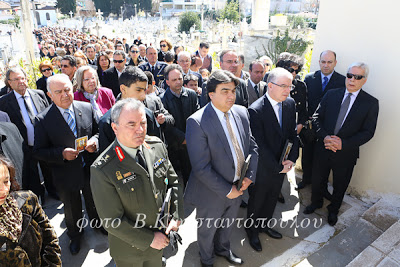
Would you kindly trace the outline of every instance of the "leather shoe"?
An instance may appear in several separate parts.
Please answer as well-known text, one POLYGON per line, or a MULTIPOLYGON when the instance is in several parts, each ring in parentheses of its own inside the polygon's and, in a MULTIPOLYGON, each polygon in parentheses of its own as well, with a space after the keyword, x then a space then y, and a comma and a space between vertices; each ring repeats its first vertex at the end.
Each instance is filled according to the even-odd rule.
POLYGON ((201 263, 201 266, 204 267, 213 267, 213 264, 207 264, 201 263))
POLYGON ((304 188, 311 183, 307 183, 303 181, 302 181, 298 183, 297 186, 296 190, 300 190, 304 188))
POLYGON ((280 239, 282 238, 282 234, 281 234, 275 230, 271 228, 268 227, 261 230, 265 233, 272 238, 276 239, 280 239))
POLYGON ((252 234, 248 232, 247 232, 249 240, 250 245, 254 250, 259 252, 263 250, 262 249, 261 243, 259 239, 258 234, 252 234))
POLYGON ((303 213, 306 214, 310 214, 314 213, 315 210, 319 208, 320 208, 322 207, 318 207, 312 204, 310 205, 309 205, 304 209, 303 213))
POLYGON ((285 200, 281 192, 278 197, 278 202, 283 203, 285 203, 285 200))
POLYGON ((240 206, 242 208, 247 208, 248 206, 248 204, 242 200, 240 206))
POLYGON ((337 223, 338 219, 337 214, 332 212, 329 212, 328 217, 328 221, 329 225, 333 226, 337 223))
POLYGON ((80 249, 80 239, 78 238, 76 239, 70 240, 69 248, 72 255, 75 255, 79 253, 80 249))
POLYGON ((323 193, 323 197, 328 200, 331 201, 332 199, 332 194, 327 190, 323 193))
POLYGON ((229 255, 228 256, 224 255, 221 255, 217 253, 215 254, 218 256, 226 258, 226 260, 232 264, 236 265, 240 265, 244 263, 242 259, 238 257, 231 251, 229 251, 229 255))

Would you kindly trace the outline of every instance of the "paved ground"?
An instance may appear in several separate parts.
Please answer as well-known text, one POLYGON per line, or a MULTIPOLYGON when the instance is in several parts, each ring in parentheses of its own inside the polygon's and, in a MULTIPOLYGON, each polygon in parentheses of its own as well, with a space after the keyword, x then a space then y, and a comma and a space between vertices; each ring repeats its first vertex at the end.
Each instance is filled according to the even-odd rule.
MULTIPOLYGON (((295 189, 295 174, 293 170, 285 181, 282 191, 286 200, 285 204, 278 203, 275 213, 277 224, 274 228, 283 234, 283 240, 275 240, 270 238, 265 234, 260 234, 260 239, 262 243, 263 249, 262 253, 255 252, 248 243, 247 237, 243 228, 239 228, 235 226, 231 240, 232 250, 246 262, 243 266, 262 266, 288 250, 300 247, 300 252, 303 248, 303 243, 312 235, 320 230, 322 236, 327 234, 332 236, 335 231, 334 228, 327 225, 326 219, 327 213, 326 209, 321 209, 315 214, 305 217, 302 212, 304 208, 303 202, 307 205, 310 200, 310 188, 302 189, 299 200, 299 195, 295 189)), ((82 242, 82 248, 79 254, 75 256, 71 255, 68 248, 68 244, 69 240, 65 232, 65 224, 63 220, 63 210, 61 202, 56 201, 52 199, 48 199, 45 206, 45 210, 52 222, 60 239, 60 243, 62 248, 62 254, 63 266, 114 266, 112 259, 109 254, 107 238, 101 234, 88 227, 85 228, 85 233, 82 242)), ((183 243, 176 254, 172 254, 168 247, 164 253, 167 258, 167 267, 174 267, 180 266, 195 267, 200 266, 197 242, 196 231, 195 211, 190 207, 186 207, 186 222, 180 227, 180 234, 183 239, 183 243)), ((221 258, 216 258, 215 267, 229 266, 225 259, 221 258)), ((238 218, 245 218, 246 210, 241 207, 238 218)), ((345 202, 340 212, 344 212, 352 206, 345 202)), ((313 246, 320 246, 319 243, 311 242, 313 246)), ((272 266, 280 266, 273 264, 266 264, 272 266)), ((310 247, 309 243, 304 247, 310 247)))

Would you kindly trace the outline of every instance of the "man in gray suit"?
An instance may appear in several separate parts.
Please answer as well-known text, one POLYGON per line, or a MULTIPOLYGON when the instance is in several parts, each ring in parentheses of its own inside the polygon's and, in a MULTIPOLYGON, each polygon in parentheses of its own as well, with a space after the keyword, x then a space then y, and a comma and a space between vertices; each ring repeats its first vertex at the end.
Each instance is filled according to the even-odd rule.
POLYGON ((239 84, 239 80, 230 71, 216 70, 210 77, 207 83, 207 89, 211 102, 188 118, 187 122, 186 135, 187 148, 192 166, 192 170, 185 193, 185 202, 197 207, 197 217, 199 221, 198 232, 198 241, 202 266, 213 266, 214 255, 225 257, 231 264, 242 264, 243 260, 231 252, 229 240, 232 228, 228 221, 235 221, 241 201, 241 196, 250 184, 254 182, 258 159, 257 146, 251 133, 247 109, 238 105, 234 105, 236 96, 235 88, 239 84), (251 154, 251 160, 242 185, 238 190, 237 185, 244 161, 251 154), (205 223, 205 219, 212 219, 211 223, 205 223), (216 220, 221 220, 220 225, 216 220))
POLYGON ((249 71, 250 77, 246 80, 247 85, 247 89, 249 97, 249 106, 256 100, 261 96, 265 94, 267 87, 266 89, 267 84, 263 81, 262 81, 264 74, 264 65, 262 61, 258 60, 251 62, 249 66, 249 71))

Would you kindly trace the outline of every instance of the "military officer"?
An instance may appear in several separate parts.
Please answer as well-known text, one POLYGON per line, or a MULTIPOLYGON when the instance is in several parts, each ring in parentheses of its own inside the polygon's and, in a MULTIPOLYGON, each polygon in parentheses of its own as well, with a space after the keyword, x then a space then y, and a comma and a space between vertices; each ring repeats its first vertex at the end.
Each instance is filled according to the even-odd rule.
POLYGON ((92 181, 91 181, 93 197, 100 217, 103 221, 104 228, 108 231, 110 253, 118 267, 132 266, 162 266, 162 250, 170 243, 166 235, 172 230, 177 231, 183 214, 183 196, 182 186, 168 158, 166 147, 158 137, 145 136, 146 130, 146 118, 144 106, 140 101, 130 98, 117 102, 112 109, 111 116, 112 126, 117 139, 96 159, 91 168, 92 181), (170 212, 172 219, 163 231, 156 225, 159 220, 159 214, 168 188, 172 188, 170 212))
POLYGON ((149 61, 144 64, 139 65, 139 69, 140 68, 144 71, 149 71, 153 74, 156 86, 160 86, 163 84, 164 78, 164 70, 166 66, 168 66, 169 65, 164 62, 157 61, 157 51, 155 47, 151 46, 148 46, 146 50, 146 56, 148 60, 149 61))

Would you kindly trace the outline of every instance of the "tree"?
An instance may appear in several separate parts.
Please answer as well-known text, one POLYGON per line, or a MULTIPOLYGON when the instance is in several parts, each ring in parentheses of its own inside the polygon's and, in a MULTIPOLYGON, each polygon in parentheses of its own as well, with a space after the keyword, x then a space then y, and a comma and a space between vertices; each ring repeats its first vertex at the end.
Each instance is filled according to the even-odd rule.
POLYGON ((193 25, 196 24, 197 27, 199 27, 201 23, 200 21, 199 14, 196 13, 192 11, 187 11, 189 12, 185 12, 180 16, 179 20, 178 31, 180 32, 184 32, 188 33, 193 25))
POLYGON ((219 20, 223 20, 226 19, 235 23, 238 23, 240 20, 239 9, 239 5, 238 1, 232 0, 228 2, 227 3, 221 13, 219 20))
POLYGON ((57 4, 56 7, 60 10, 62 14, 64 14, 68 15, 71 10, 74 13, 76 13, 76 1, 74 0, 57 0, 57 4))

